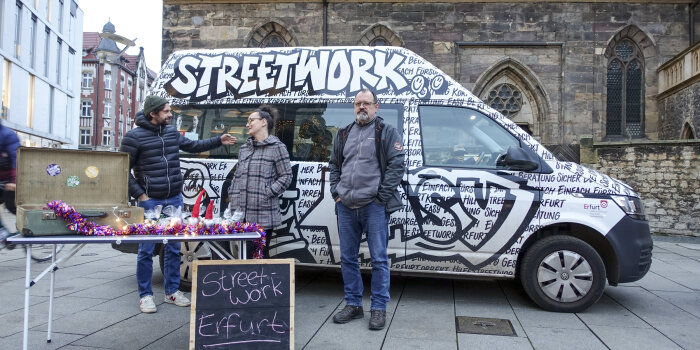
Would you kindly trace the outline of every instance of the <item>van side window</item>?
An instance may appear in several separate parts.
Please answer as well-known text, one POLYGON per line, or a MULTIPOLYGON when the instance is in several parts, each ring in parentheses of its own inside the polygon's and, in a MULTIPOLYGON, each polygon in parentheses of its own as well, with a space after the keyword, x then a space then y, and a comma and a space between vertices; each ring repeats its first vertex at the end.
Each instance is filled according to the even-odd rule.
POLYGON ((497 164, 497 159, 506 153, 509 146, 519 146, 518 139, 497 123, 480 112, 472 109, 456 107, 430 106, 419 106, 419 111, 422 139, 424 162, 426 166, 475 168, 495 169, 504 167, 497 164))
MULTIPOLYGON (((302 161, 325 162, 329 161, 333 140, 339 128, 345 127, 354 120, 353 106, 349 103, 328 104, 295 103, 273 105, 278 111, 278 119, 272 132, 286 145, 292 161, 302 161)), ((199 140, 228 133, 238 138, 238 142, 231 146, 223 146, 201 154, 183 154, 183 156, 232 159, 236 158, 241 145, 250 137, 247 132, 246 123, 248 117, 259 105, 229 105, 223 106, 192 105, 188 106, 173 106, 173 124, 183 136, 195 140, 199 140)), ((380 103, 379 114, 385 122, 394 126, 402 133, 403 105, 393 104, 384 105, 380 103)))

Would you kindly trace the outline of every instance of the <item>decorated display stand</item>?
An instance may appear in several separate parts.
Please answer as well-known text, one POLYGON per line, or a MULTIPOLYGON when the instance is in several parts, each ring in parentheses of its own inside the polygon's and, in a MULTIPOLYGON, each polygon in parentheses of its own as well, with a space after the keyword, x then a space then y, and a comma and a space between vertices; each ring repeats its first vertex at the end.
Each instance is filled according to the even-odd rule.
POLYGON ((239 240, 239 256, 246 260, 246 241, 255 241, 254 258, 261 258, 266 238, 264 228, 254 223, 234 222, 228 214, 221 218, 213 218, 213 208, 209 208, 204 218, 199 218, 199 204, 202 192, 192 213, 184 213, 170 206, 146 213, 141 208, 128 205, 128 154, 117 152, 101 152, 66 150, 52 150, 20 147, 17 153, 17 228, 23 234, 8 238, 9 242, 27 246, 23 339, 23 349, 28 349, 30 289, 47 274, 51 274, 50 282, 47 342, 51 342, 54 290, 56 271, 87 244, 124 243, 166 243, 170 241, 203 241, 222 259, 232 258, 217 242, 239 240), (32 245, 54 245, 50 265, 32 279, 31 275, 32 245), (72 248, 62 251, 59 258, 56 249, 57 244, 72 244, 72 248))

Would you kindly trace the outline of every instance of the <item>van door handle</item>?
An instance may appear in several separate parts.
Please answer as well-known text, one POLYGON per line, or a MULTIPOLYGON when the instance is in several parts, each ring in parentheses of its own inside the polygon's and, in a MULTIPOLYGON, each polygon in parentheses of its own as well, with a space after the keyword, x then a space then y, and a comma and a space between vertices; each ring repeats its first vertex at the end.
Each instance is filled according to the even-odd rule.
POLYGON ((436 179, 442 177, 438 174, 419 174, 418 176, 419 178, 428 179, 436 179))

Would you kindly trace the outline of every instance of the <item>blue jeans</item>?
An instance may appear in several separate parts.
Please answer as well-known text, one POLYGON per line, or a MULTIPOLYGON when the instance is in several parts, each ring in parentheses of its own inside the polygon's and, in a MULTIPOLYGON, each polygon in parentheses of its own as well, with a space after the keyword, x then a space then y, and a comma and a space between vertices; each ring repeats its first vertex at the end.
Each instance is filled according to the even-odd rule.
MULTIPOLYGON (((140 243, 138 248, 136 278, 137 277, 139 296, 153 295, 152 286, 153 260, 152 258, 156 243, 140 243)), ((166 294, 172 294, 178 290, 180 281, 180 242, 168 242, 164 247, 164 289, 166 294)), ((151 198, 146 201, 139 201, 138 206, 144 208, 145 211, 152 210, 155 206, 160 205, 164 207, 170 205, 181 208, 183 207, 183 200, 181 195, 177 195, 166 199, 157 199, 151 198)))
POLYGON ((365 233, 370 252, 372 269, 371 284, 371 309, 378 310, 386 310, 386 306, 390 299, 389 293, 390 281, 389 265, 387 252, 388 240, 388 216, 385 207, 373 201, 366 206, 356 209, 350 209, 340 202, 336 203, 338 219, 338 229, 340 241, 341 269, 344 284, 345 300, 347 305, 356 306, 362 306, 363 284, 358 261, 359 248, 363 232, 365 233))

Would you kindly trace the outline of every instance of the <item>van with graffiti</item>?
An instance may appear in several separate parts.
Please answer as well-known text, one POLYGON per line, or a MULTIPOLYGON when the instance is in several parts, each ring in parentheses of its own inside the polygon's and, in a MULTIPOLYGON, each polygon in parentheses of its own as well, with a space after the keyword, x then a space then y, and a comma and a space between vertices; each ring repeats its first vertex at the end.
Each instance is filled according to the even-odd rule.
MULTIPOLYGON (((333 200, 330 194, 328 163, 334 134, 354 120, 352 102, 356 93, 365 86, 377 92, 379 107, 378 115, 401 131, 405 153, 405 171, 399 190, 404 207, 390 216, 388 249, 392 273, 457 278, 519 278, 527 294, 543 309, 572 313, 586 309, 600 298, 605 286, 640 280, 650 268, 652 240, 639 196, 628 185, 578 164, 559 161, 530 135, 424 59, 407 49, 396 47, 285 47, 281 48, 196 50, 174 52, 168 59, 152 87, 152 93, 170 100, 174 123, 185 137, 200 139, 227 132, 243 140, 248 137, 245 125, 249 114, 261 104, 273 105, 280 113, 273 132, 287 146, 292 162, 293 182, 279 199, 283 218, 269 244, 272 258, 295 258, 299 265, 339 268, 339 240, 333 200)), ((185 182, 185 204, 191 207, 199 190, 204 189, 210 201, 214 201, 217 216, 227 208, 227 194, 236 164, 239 143, 198 155, 181 154, 185 182)), ((187 264, 192 260, 212 258, 209 250, 183 243, 183 286, 192 278, 187 264)), ((364 269, 371 267, 368 247, 361 245, 360 262, 364 269)))

